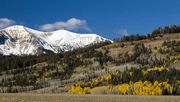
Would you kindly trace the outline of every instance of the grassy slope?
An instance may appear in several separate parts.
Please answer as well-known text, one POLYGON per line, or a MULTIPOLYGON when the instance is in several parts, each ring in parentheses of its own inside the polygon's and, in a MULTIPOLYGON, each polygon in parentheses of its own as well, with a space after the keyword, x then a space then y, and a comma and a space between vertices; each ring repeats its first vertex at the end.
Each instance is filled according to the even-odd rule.
POLYGON ((23 93, 19 94, 0 94, 0 101, 3 102, 179 102, 180 98, 180 96, 132 96, 126 95, 128 96, 116 95, 77 95, 59 94, 32 94, 23 93))

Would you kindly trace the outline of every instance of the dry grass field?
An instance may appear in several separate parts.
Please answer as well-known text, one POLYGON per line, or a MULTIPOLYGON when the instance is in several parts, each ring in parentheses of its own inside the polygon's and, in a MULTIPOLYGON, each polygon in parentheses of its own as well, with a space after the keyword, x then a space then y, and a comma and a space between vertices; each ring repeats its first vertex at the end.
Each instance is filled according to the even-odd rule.
POLYGON ((0 102, 180 102, 180 96, 132 96, 124 95, 126 96, 118 95, 79 95, 61 94, 36 94, 23 93, 19 94, 0 94, 0 102))

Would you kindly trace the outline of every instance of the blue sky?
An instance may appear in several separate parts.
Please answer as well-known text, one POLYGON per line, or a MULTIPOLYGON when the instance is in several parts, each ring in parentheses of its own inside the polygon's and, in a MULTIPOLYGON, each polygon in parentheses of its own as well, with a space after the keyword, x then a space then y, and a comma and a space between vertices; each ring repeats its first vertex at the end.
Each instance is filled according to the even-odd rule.
POLYGON ((49 30, 65 29, 70 30, 75 32, 96 33, 102 36, 112 39, 123 35, 139 33, 141 34, 150 33, 154 29, 160 26, 175 24, 180 24, 180 0, 0 0, 0 27, 2 28, 8 26, 12 24, 21 24, 38 30, 51 31, 49 30), (52 29, 47 29, 49 27, 52 29), (8 22, 8 24, 4 23, 8 22))

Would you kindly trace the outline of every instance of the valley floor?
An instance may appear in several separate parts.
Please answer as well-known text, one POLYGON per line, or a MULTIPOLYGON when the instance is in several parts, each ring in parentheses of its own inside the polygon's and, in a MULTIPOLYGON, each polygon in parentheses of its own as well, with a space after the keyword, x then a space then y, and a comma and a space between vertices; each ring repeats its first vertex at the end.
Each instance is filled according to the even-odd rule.
POLYGON ((0 94, 0 102, 179 102, 180 98, 180 96, 140 96, 124 95, 125 96, 119 95, 80 95, 62 94, 41 94, 23 93, 14 94, 0 94))

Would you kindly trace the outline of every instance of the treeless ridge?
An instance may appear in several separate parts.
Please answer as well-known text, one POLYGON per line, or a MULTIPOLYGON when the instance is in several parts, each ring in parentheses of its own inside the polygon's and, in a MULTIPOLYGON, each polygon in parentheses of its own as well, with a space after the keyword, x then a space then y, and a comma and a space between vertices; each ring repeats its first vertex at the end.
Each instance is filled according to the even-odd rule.
POLYGON ((0 102, 179 102, 180 98, 180 96, 142 96, 124 95, 125 96, 119 95, 80 95, 62 94, 39 94, 23 93, 20 93, 16 94, 0 94, 0 102))

